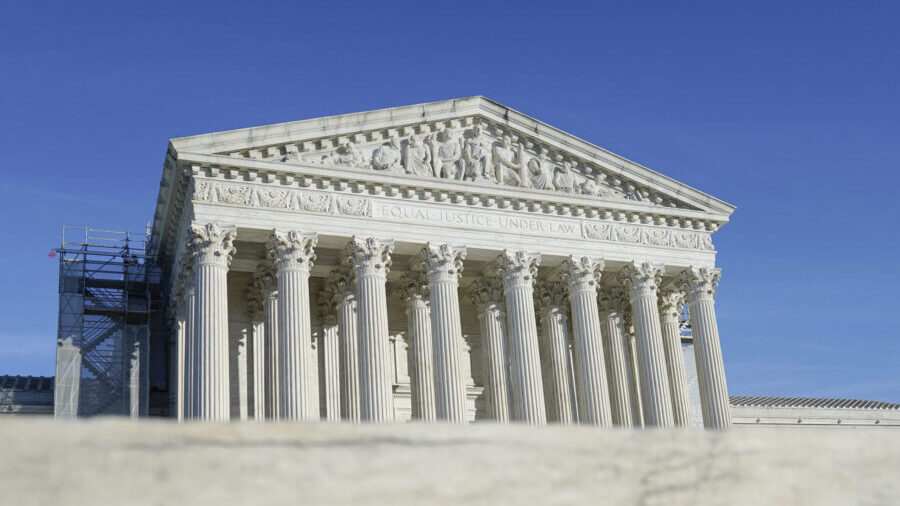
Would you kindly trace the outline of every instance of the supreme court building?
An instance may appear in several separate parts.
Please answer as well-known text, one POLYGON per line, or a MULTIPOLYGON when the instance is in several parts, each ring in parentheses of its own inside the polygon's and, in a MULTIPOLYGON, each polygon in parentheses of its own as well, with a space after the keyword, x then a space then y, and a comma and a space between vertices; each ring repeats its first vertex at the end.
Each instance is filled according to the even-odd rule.
POLYGON ((713 299, 719 277, 712 234, 729 219, 733 206, 481 96, 172 139, 166 155, 149 247, 162 267, 162 285, 171 336, 169 359, 170 415, 179 419, 386 422, 406 421, 561 423, 633 427, 703 426, 720 430, 732 424, 713 299), (681 334, 689 326, 691 340, 701 416, 692 412, 681 334))

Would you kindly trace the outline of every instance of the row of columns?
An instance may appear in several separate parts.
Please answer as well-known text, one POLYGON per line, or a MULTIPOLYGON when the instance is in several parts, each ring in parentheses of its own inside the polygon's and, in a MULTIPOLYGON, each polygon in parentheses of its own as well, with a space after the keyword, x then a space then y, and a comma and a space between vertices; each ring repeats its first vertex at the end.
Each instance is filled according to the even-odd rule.
MULTIPOLYGON (((713 304, 719 269, 692 268, 682 272, 675 289, 658 292, 664 269, 647 261, 628 264, 618 273, 619 286, 600 287, 602 259, 571 256, 546 279, 536 280, 541 256, 521 250, 503 251, 465 291, 477 311, 481 329, 486 415, 497 422, 516 421, 533 424, 574 422, 605 427, 642 425, 660 427, 691 424, 678 321, 685 294, 691 316, 704 422, 710 429, 730 426, 729 405, 713 304), (629 307, 634 329, 634 348, 630 351, 625 309, 629 307)), ((308 344, 312 337, 309 282, 318 237, 314 234, 275 230, 269 244, 269 263, 256 273, 253 332, 254 366, 260 381, 254 382, 257 417, 285 420, 312 420, 320 418, 319 396, 325 395, 324 418, 390 423, 394 418, 387 312, 387 280, 394 242, 376 238, 352 238, 345 251, 345 264, 330 273, 321 303, 323 322, 319 374, 314 382, 315 359, 308 344)), ((468 419, 466 377, 458 288, 467 249, 449 244, 427 244, 394 286, 407 311, 413 419, 462 423, 468 419)), ((184 267, 175 348, 179 357, 175 388, 181 393, 176 409, 179 418, 221 421, 229 419, 226 273, 233 253, 234 230, 211 224, 193 227, 188 260, 184 267)))

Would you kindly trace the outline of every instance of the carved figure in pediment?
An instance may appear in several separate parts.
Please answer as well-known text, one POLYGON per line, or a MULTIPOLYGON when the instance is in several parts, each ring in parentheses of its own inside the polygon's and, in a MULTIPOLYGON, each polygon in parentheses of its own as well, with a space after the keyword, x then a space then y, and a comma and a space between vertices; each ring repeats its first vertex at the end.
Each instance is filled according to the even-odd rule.
POLYGON ((462 155, 462 139, 457 140, 453 137, 449 129, 444 129, 435 136, 430 139, 434 172, 440 177, 450 179, 461 179, 462 175, 459 167, 462 155))
POLYGON ((546 189, 551 190, 555 189, 553 178, 554 169, 547 159, 547 155, 548 151, 546 147, 542 147, 538 156, 532 158, 527 162, 529 179, 531 186, 537 189, 546 189))
POLYGON ((431 150, 428 144, 424 144, 415 134, 410 135, 409 142, 404 151, 403 162, 405 171, 409 174, 413 174, 424 177, 437 177, 431 164, 432 159, 431 150))
POLYGON ((322 163, 327 164, 346 167, 354 167, 363 168, 366 164, 364 158, 350 141, 346 141, 341 144, 329 155, 323 157, 322 163))
POLYGON ((523 178, 519 176, 521 168, 519 161, 523 159, 524 148, 520 147, 520 154, 512 147, 512 140, 508 135, 504 135, 501 144, 494 146, 492 150, 492 159, 494 167, 495 179, 497 183, 518 186, 522 185, 523 178))
POLYGON ((482 131, 480 125, 475 125, 472 130, 472 136, 464 141, 463 158, 465 164, 464 175, 464 179, 469 180, 488 180, 493 181, 494 177, 490 168, 490 157, 491 155, 489 146, 481 136, 482 131))
POLYGON ((595 178, 591 178, 590 176, 586 176, 586 181, 581 185, 582 193, 595 196, 606 197, 611 195, 611 191, 602 184, 601 182, 605 177, 605 175, 599 172, 595 178))
POLYGON ((379 147, 374 151, 372 160, 373 168, 377 170, 384 170, 397 171, 401 169, 401 148, 399 139, 396 135, 392 135, 389 142, 379 147))
POLYGON ((643 201, 644 197, 637 187, 632 183, 629 182, 624 185, 625 187, 624 198, 631 200, 638 201, 643 201))
POLYGON ((555 188, 559 191, 567 193, 574 193, 576 186, 575 176, 571 168, 571 163, 567 160, 566 160, 555 174, 553 180, 555 188))

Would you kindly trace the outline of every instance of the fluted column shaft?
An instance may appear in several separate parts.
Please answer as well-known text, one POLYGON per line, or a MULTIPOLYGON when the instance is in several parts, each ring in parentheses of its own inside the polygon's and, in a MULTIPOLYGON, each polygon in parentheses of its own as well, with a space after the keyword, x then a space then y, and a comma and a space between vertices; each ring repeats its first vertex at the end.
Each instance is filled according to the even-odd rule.
POLYGON ((455 423, 467 423, 467 403, 466 380, 464 375, 461 324, 458 295, 458 279, 461 274, 463 261, 466 252, 465 248, 451 246, 444 244, 438 245, 428 244, 421 253, 420 261, 427 274, 431 305, 432 335, 433 339, 436 411, 438 419, 455 423))
POLYGON ((597 286, 604 263, 600 260, 583 257, 569 257, 561 267, 561 277, 567 282, 572 316, 576 356, 575 367, 579 389, 579 418, 582 423, 607 427, 612 426, 612 421, 602 336, 597 301, 597 286))
POLYGON ((503 284, 497 277, 486 277, 471 283, 468 293, 478 313, 482 343, 482 358, 484 374, 485 399, 487 418, 500 423, 509 423, 510 416, 507 341, 507 324, 502 292, 503 284))
POLYGON ((318 412, 313 410, 310 397, 319 393, 311 391, 310 378, 312 331, 310 317, 309 275, 315 256, 313 251, 317 241, 316 234, 303 234, 294 230, 284 232, 275 230, 270 243, 270 251, 275 261, 278 291, 278 305, 279 407, 280 420, 298 420, 309 421, 318 419, 318 412))
POLYGON ((349 247, 350 258, 354 266, 357 307, 359 347, 360 399, 360 417, 362 421, 381 422, 390 422, 394 420, 393 395, 389 372, 391 364, 391 358, 388 353, 388 332, 387 307, 385 286, 387 273, 390 267, 390 255, 393 249, 393 241, 378 240, 373 238, 361 239, 354 238, 349 247))
POLYGON ((330 421, 339 421, 341 417, 340 378, 341 374, 340 367, 340 359, 339 328, 334 314, 330 314, 324 317, 324 323, 322 331, 322 338, 319 344, 319 389, 324 411, 324 419, 330 421))
POLYGON ((279 401, 280 397, 279 376, 280 364, 278 350, 278 296, 277 287, 273 287, 263 292, 264 327, 265 367, 265 418, 271 420, 278 420, 280 416, 279 401))
POLYGON ((262 422, 265 418, 265 378, 266 358, 265 349, 265 325, 262 320, 252 321, 252 354, 253 374, 252 378, 253 404, 253 420, 262 422))
POLYGON ((670 390, 657 305, 657 288, 662 276, 662 268, 648 263, 626 265, 622 279, 628 286, 637 340, 638 366, 640 375, 641 397, 643 404, 644 421, 647 426, 658 427, 672 427, 674 423, 670 390))
POLYGON ((234 229, 224 229, 213 222, 204 226, 193 225, 191 247, 194 257, 193 265, 195 296, 194 325, 195 343, 193 397, 191 417, 197 420, 223 422, 230 419, 229 359, 227 287, 227 271, 234 251, 233 244, 235 233, 234 229))
MULTIPOLYGON (((632 415, 635 426, 641 427, 645 427, 645 422, 641 389, 640 376, 638 364, 638 356, 634 326, 631 322, 630 318, 626 318, 625 329, 625 333, 628 353, 628 362, 632 407, 632 415)), ((627 315, 630 315, 630 301, 629 308, 627 315)))
POLYGON ((336 309, 338 317, 340 364, 341 375, 340 382, 341 418, 354 422, 360 422, 360 398, 358 328, 357 306, 354 293, 345 292, 338 295, 340 298, 336 305, 336 309))
POLYGON ((679 317, 684 299, 684 292, 672 290, 666 290, 659 294, 659 308, 664 349, 669 377, 669 382, 673 404, 673 413, 676 426, 688 427, 692 425, 690 402, 681 343, 679 317))
POLYGON ((608 287, 603 289, 600 299, 602 303, 602 310, 600 314, 602 335, 604 343, 604 352, 608 382, 612 421, 615 426, 624 427, 632 427, 634 423, 632 416, 633 405, 632 392, 633 387, 627 360, 627 344, 625 336, 622 308, 624 293, 620 287, 608 287))
POLYGON ((408 341, 409 345, 409 371, 411 386, 411 407, 412 419, 427 422, 434 422, 437 418, 437 412, 435 392, 434 353, 430 301, 430 296, 425 276, 420 273, 407 273, 398 282, 398 290, 406 308, 408 341))
POLYGON ((184 336, 183 383, 179 402, 181 406, 183 419, 192 419, 193 409, 195 368, 196 344, 195 320, 196 304, 195 289, 193 283, 193 279, 189 279, 183 295, 185 316, 184 329, 184 336))
POLYGON ((714 296, 721 273, 720 269, 702 267, 689 269, 682 274, 683 286, 687 293, 687 303, 691 326, 704 424, 705 428, 725 430, 731 427, 730 405, 714 305, 714 296))
POLYGON ((175 386, 174 384, 176 402, 175 407, 176 412, 175 415, 177 421, 182 421, 184 418, 184 396, 185 392, 184 387, 185 363, 186 333, 186 321, 181 313, 176 320, 175 359, 175 386))
POLYGON ((545 374, 544 381, 547 417, 547 421, 566 425, 573 424, 576 420, 576 414, 572 400, 573 398, 569 380, 570 358, 568 347, 568 322, 565 313, 565 306, 545 306, 540 309, 540 318, 543 334, 546 367, 543 369, 545 374))
POLYGON ((520 251, 506 251, 497 258, 497 271, 503 279, 508 319, 511 383, 515 408, 515 420, 541 425, 546 424, 545 401, 541 373, 541 367, 533 295, 533 284, 540 259, 540 255, 520 251))

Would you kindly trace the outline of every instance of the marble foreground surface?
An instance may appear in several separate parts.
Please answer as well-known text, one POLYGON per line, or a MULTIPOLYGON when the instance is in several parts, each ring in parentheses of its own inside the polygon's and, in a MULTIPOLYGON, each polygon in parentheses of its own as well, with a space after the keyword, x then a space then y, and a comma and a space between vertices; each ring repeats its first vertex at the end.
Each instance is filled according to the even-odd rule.
POLYGON ((0 468, 2 504, 190 504, 194 505, 259 504, 617 504, 707 505, 711 504, 872 505, 900 504, 900 430, 738 429, 728 433, 603 431, 578 428, 473 425, 464 427, 412 425, 364 426, 321 424, 297 425, 208 425, 104 420, 72 423, 20 420, 0 422, 0 468))

